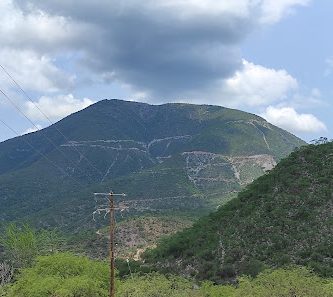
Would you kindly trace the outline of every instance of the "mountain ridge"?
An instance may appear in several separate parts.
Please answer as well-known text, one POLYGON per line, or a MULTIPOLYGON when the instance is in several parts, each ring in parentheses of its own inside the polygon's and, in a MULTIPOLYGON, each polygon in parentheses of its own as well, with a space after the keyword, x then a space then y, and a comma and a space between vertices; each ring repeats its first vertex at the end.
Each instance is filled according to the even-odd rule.
POLYGON ((295 148, 306 143, 289 133, 270 124, 260 117, 240 111, 216 106, 173 103, 158 105, 116 100, 101 101, 54 124, 40 131, 19 137, 0 143, 0 201, 4 207, 0 214, 0 220, 14 220, 18 218, 24 218, 42 226, 62 225, 66 228, 78 228, 86 225, 91 227, 95 224, 85 219, 94 207, 90 194, 96 190, 114 189, 128 194, 128 204, 132 200, 152 200, 139 206, 139 202, 133 203, 140 211, 134 210, 128 215, 136 215, 147 212, 161 212, 179 210, 186 211, 202 211, 212 209, 224 201, 231 194, 237 191, 275 165, 275 162, 288 154, 295 148), (41 154, 61 168, 62 173, 48 162, 41 154), (173 203, 167 197, 185 197, 173 203), (33 144, 34 151, 26 142, 33 144))

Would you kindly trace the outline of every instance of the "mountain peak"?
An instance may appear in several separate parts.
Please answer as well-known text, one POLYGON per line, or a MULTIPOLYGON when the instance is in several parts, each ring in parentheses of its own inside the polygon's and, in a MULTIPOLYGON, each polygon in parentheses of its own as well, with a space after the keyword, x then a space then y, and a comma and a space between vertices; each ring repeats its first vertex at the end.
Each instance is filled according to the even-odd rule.
MULTIPOLYGON (((143 210, 161 212, 181 209, 186 212, 205 212, 220 204, 232 194, 237 191, 272 167, 279 160, 287 155, 296 147, 306 144, 293 135, 274 126, 254 115, 240 111, 216 106, 183 104, 174 103, 158 105, 113 99, 100 101, 81 111, 69 116, 49 127, 31 134, 22 136, 0 144, 0 202, 6 211, 0 212, 0 219, 14 220, 24 214, 16 208, 19 199, 23 199, 20 209, 29 210, 30 218, 44 217, 37 220, 43 224, 52 224, 62 218, 64 226, 78 227, 81 216, 86 218, 90 203, 81 197, 90 197, 92 191, 103 186, 127 193, 129 200, 164 199, 144 205, 143 210), (67 203, 73 207, 82 207, 86 210, 77 213, 77 217, 73 216, 71 209, 66 208, 67 203), (168 202, 168 197, 179 197, 172 203, 168 202), (77 181, 84 185, 79 187, 77 181), (19 180, 20 187, 16 187, 19 180)), ((82 218, 81 224, 87 224, 87 220, 82 218)))

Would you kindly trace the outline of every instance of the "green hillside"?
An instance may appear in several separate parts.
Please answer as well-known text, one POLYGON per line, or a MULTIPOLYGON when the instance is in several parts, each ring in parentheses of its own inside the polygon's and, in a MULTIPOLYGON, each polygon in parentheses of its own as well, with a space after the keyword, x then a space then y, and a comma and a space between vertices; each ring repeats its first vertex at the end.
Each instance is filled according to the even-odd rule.
POLYGON ((147 253, 145 258, 161 267, 187 274, 196 276, 201 279, 209 278, 218 282, 244 273, 254 275, 266 267, 276 267, 295 264, 308 266, 324 277, 333 277, 333 142, 318 146, 312 145, 303 147, 284 159, 268 174, 264 175, 248 186, 234 199, 212 214, 199 220, 194 226, 162 241, 158 248, 147 253))
POLYGON ((213 209, 267 170, 273 168, 276 162, 304 143, 293 135, 274 126, 257 116, 236 110, 216 106, 180 104, 166 104, 158 106, 118 100, 104 100, 68 117, 45 129, 0 143, 0 221, 25 220, 42 227, 56 226, 66 230, 80 230, 84 227, 95 228, 104 221, 94 223, 91 215, 96 205, 92 193, 96 191, 107 191, 111 188, 118 192, 124 192, 128 194, 126 201, 129 211, 124 214, 125 217, 152 213, 156 215, 163 213, 177 211, 202 215, 213 209))

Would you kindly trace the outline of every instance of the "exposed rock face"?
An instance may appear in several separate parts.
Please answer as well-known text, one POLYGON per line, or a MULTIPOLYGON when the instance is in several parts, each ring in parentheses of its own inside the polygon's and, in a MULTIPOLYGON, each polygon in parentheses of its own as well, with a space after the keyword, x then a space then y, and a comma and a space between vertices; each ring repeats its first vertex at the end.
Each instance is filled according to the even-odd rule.
POLYGON ((127 198, 132 207, 129 215, 147 212, 196 212, 200 214, 211 210, 251 181, 273 167, 275 162, 286 156, 297 147, 305 144, 300 139, 270 124, 258 116, 240 111, 216 106, 181 104, 166 104, 158 106, 118 100, 104 100, 68 117, 45 129, 0 143, 0 220, 12 221, 23 218, 42 226, 60 226, 67 230, 80 228, 84 225, 93 225, 90 215, 95 205, 91 196, 93 191, 104 191, 111 188, 118 192, 126 192, 127 198))
POLYGON ((222 184, 238 184, 240 187, 248 184, 261 175, 275 167, 276 162, 273 156, 264 154, 265 155, 243 156, 228 156, 207 152, 195 151, 193 152, 185 152, 182 154, 185 158, 186 162, 186 169, 188 177, 195 185, 202 189, 206 189, 214 187, 218 187, 222 184))
MULTIPOLYGON (((276 164, 274 157, 267 154, 248 156, 230 156, 202 151, 190 151, 181 153, 185 159, 186 165, 185 169, 189 180, 201 189, 210 188, 213 184, 226 183, 237 183, 241 186, 247 185, 265 172, 274 168, 276 164)), ((71 141, 61 146, 65 148, 72 148, 74 147, 114 152, 113 157, 108 161, 109 165, 101 181, 102 182, 110 176, 114 168, 122 163, 134 158, 138 161, 138 171, 162 162, 172 157, 168 151, 170 147, 181 144, 183 145, 193 138, 189 134, 182 136, 177 136, 160 139, 154 139, 148 143, 132 140, 106 140, 84 141, 71 141)))
MULTIPOLYGON (((199 279, 208 278, 214 281, 226 280, 230 277, 253 273, 253 269, 269 267, 273 268, 291 265, 302 265, 312 269, 317 273, 325 277, 333 277, 332 241, 333 227, 332 221, 333 215, 333 142, 316 145, 309 145, 296 150, 277 164, 273 170, 259 178, 240 192, 236 198, 221 207, 215 212, 195 223, 194 227, 180 232, 161 244, 151 255, 159 266, 165 265, 182 273, 191 265, 197 271, 196 275, 199 279)), ((239 168, 246 166, 250 160, 266 169, 270 169, 274 164, 273 159, 268 156, 250 156, 248 157, 233 157, 232 162, 239 168)), ((196 153, 196 162, 202 161, 206 164, 220 158, 210 154, 205 155, 196 153)), ((200 168, 205 167, 200 163, 200 168)), ((237 176, 241 178, 241 172, 237 176)))

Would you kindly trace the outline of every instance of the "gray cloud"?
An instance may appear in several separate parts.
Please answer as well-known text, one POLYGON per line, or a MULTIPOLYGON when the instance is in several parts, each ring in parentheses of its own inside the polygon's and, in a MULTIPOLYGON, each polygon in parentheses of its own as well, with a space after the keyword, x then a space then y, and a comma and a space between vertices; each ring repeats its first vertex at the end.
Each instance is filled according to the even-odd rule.
MULTIPOLYGON (((205 13, 195 13, 183 16, 173 9, 143 4, 137 1, 125 1, 129 5, 120 5, 115 1, 100 1, 98 6, 92 1, 80 1, 80 5, 73 1, 58 1, 33 1, 36 6, 53 16, 64 16, 75 22, 91 24, 92 33, 86 35, 86 41, 84 47, 79 42, 76 49, 82 49, 85 53, 83 60, 87 68, 101 74, 111 72, 114 78, 131 86, 136 90, 142 90, 156 96, 172 96, 179 95, 189 90, 203 89, 221 79, 229 77, 242 66, 241 56, 237 44, 245 37, 252 26, 251 20, 229 12, 214 15, 209 11, 205 13)), ((28 15, 31 7, 27 1, 20 3, 28 15)))
MULTIPOLYGON (((104 77, 110 77, 107 73, 113 73, 111 77, 119 82, 131 86, 134 90, 143 91, 152 96, 161 97, 162 95, 167 97, 180 96, 213 87, 220 81, 230 77, 243 66, 239 45, 252 30, 257 25, 264 20, 263 9, 271 0, 252 1, 248 0, 228 1, 158 0, 128 0, 124 1, 106 0, 95 1, 91 0, 83 0, 79 2, 72 0, 53 0, 45 1, 33 0, 29 1, 15 0, 27 16, 38 8, 53 17, 64 17, 71 27, 80 29, 80 24, 84 24, 87 30, 77 30, 76 43, 63 37, 57 46, 62 48, 67 47, 72 50, 78 50, 83 52, 81 63, 88 69, 104 77)), ((283 5, 275 4, 281 10, 306 1, 300 0, 283 1, 283 5)), ((281 15, 273 15, 277 21, 281 15)), ((271 21, 268 14, 264 16, 271 21)))

